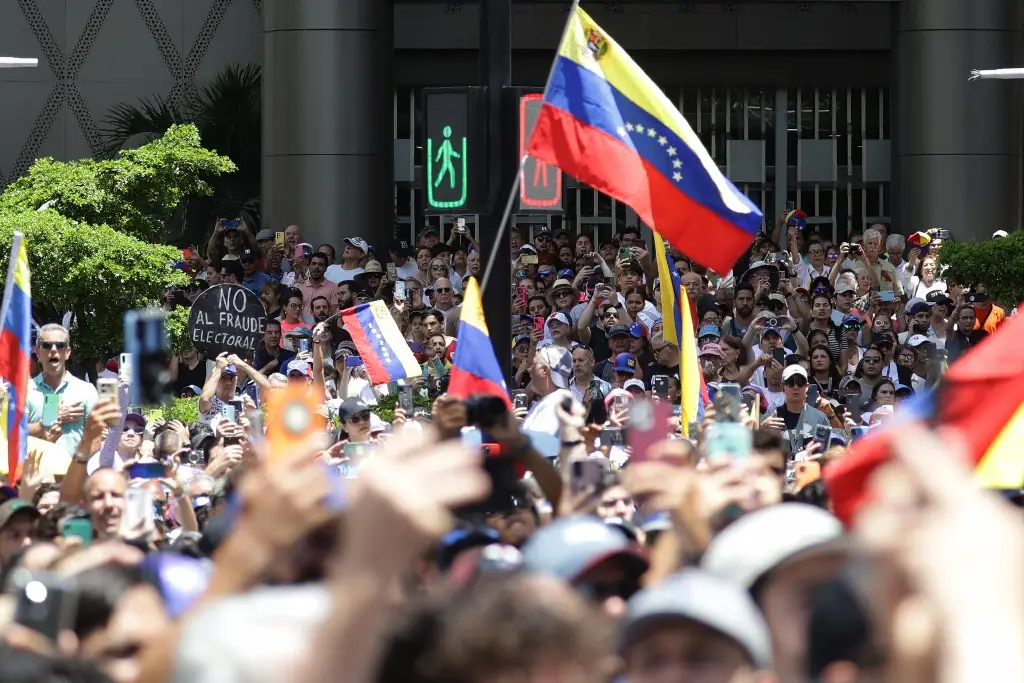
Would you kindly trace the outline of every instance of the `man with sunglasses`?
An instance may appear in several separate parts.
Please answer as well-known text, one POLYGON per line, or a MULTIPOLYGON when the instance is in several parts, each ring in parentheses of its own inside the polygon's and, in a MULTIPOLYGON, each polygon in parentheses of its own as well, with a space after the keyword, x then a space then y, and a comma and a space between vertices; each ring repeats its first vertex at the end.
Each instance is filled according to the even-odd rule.
POLYGON ((863 353, 860 366, 861 376, 861 403, 867 403, 871 400, 873 387, 877 381, 883 377, 883 370, 888 370, 884 352, 877 344, 871 344, 863 353))
POLYGON ((70 336, 68 330, 59 324, 47 324, 42 327, 37 336, 35 353, 42 372, 32 379, 27 400, 27 409, 30 435, 51 440, 56 436, 56 443, 70 454, 74 454, 82 437, 86 419, 98 400, 97 391, 93 385, 75 377, 68 371, 66 365, 71 353, 70 336), (58 419, 53 425, 42 425, 42 418, 46 394, 59 396, 58 419))
POLYGON ((777 409, 776 415, 784 421, 784 430, 789 433, 791 446, 798 446, 802 448, 806 441, 813 437, 815 428, 819 425, 831 425, 824 413, 806 403, 809 380, 807 371, 802 365, 792 364, 783 369, 782 378, 785 403, 777 409))

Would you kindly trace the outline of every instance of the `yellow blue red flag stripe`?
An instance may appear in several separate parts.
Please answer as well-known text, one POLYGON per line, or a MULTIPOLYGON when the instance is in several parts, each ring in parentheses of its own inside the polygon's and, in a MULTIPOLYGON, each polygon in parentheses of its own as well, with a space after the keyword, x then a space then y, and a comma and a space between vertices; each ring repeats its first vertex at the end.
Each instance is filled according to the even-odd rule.
POLYGON ((529 155, 556 166, 593 187, 630 205, 649 226, 662 234, 670 243, 693 259, 717 271, 726 273, 746 250, 763 223, 762 212, 724 177, 680 112, 620 46, 577 6, 564 34, 528 148, 529 155))
POLYGON ((25 241, 22 233, 15 233, 9 265, 2 311, 2 327, 0 331, 0 378, 5 382, 7 394, 6 418, 1 426, 7 439, 9 477, 13 482, 19 472, 18 466, 24 460, 27 449, 28 426, 26 402, 29 389, 30 371, 32 311, 31 301, 30 272, 25 241))
POLYGON ((457 345, 451 369, 448 394, 463 399, 475 394, 482 394, 500 397, 511 407, 505 382, 490 339, 485 319, 480 289, 475 278, 470 277, 464 282, 463 303, 457 335, 457 345))
POLYGON ((368 373, 371 384, 377 385, 421 375, 421 368, 386 305, 383 301, 374 301, 368 304, 363 304, 341 311, 340 317, 345 329, 349 332, 368 373))

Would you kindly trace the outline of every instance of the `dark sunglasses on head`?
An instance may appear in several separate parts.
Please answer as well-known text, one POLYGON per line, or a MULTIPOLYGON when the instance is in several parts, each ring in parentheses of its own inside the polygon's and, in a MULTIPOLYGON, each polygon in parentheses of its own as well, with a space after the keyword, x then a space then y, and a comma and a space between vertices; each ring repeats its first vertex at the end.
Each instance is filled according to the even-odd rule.
POLYGON ((64 350, 68 348, 68 342, 61 341, 57 342, 39 341, 39 347, 45 350, 49 350, 53 348, 60 350, 64 350))

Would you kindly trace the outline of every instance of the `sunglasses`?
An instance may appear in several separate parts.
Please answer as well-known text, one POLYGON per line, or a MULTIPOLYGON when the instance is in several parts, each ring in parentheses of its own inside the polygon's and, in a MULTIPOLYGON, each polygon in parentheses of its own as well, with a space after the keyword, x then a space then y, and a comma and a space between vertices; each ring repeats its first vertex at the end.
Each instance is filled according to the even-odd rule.
POLYGON ((863 362, 868 363, 881 363, 883 359, 880 357, 873 357, 863 356, 863 362))
POLYGON ((787 380, 783 383, 786 387, 795 388, 799 388, 807 386, 808 382, 801 378, 799 379, 793 379, 787 380))
POLYGON ((50 350, 54 348, 59 350, 63 350, 67 349, 69 345, 68 342, 57 342, 39 341, 39 347, 45 350, 50 350))
POLYGON ((140 434, 140 435, 144 433, 144 428, 140 426, 129 426, 131 427, 126 426, 123 431, 126 432, 130 432, 136 434, 140 434))
POLYGON ((446 266, 442 265, 434 265, 430 266, 431 270, 446 270, 446 266))
POLYGON ((359 422, 366 422, 370 421, 370 411, 365 412, 357 413, 347 420, 350 422, 356 423, 359 422))
POLYGON ((602 602, 612 597, 618 597, 627 600, 638 591, 638 586, 636 580, 621 580, 619 581, 608 581, 602 582, 594 581, 576 582, 574 586, 578 593, 595 602, 602 602))
POLYGON ((434 291, 437 293, 448 293, 452 291, 452 288, 445 288, 441 287, 443 288, 436 288, 434 291))

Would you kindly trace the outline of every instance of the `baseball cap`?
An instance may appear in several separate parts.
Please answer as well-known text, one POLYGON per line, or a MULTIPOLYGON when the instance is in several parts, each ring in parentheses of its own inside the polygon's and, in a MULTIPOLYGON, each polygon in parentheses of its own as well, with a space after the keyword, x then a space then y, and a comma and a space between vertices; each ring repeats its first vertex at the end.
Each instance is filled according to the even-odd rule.
POLYGON ((608 328, 606 335, 609 339, 615 336, 631 336, 630 325, 623 323, 617 323, 608 328))
POLYGON ((535 237, 543 235, 546 236, 550 236, 552 232, 549 226, 543 225, 535 229, 533 233, 535 237))
POLYGON ((521 334, 515 336, 513 340, 512 347, 513 349, 521 343, 529 343, 531 339, 528 334, 521 334))
POLYGON ((245 249, 241 254, 239 258, 240 262, 254 262, 258 260, 257 254, 253 251, 249 249, 245 249))
POLYGON ((275 238, 275 231, 268 229, 262 229, 257 233, 255 237, 256 241, 270 240, 275 238))
POLYGON ((1003 230, 1000 229, 995 231, 992 236, 993 239, 1007 237, 1008 235, 1007 231, 1003 230))
POLYGON ((343 240, 345 244, 349 245, 360 250, 365 254, 369 251, 369 245, 363 238, 359 237, 350 237, 343 240))
POLYGON ((36 518, 41 516, 40 512, 30 503, 16 498, 7 501, 0 506, 0 530, 6 527, 15 515, 20 514, 30 515, 36 518))
POLYGON ((856 292, 857 286, 856 284, 846 279, 842 278, 837 281, 834 292, 837 294, 851 292, 856 292))
POLYGON ((916 315, 923 312, 925 313, 930 312, 932 305, 922 300, 923 301, 919 301, 912 306, 908 305, 906 310, 909 315, 916 315))
POLYGON ((701 347, 698 355, 702 357, 706 355, 721 358, 722 354, 720 345, 716 343, 709 343, 701 347))
POLYGON ((645 329, 642 323, 638 322, 634 322, 629 325, 629 330, 631 337, 638 339, 645 337, 645 329))
POLYGON ((549 326, 552 321, 556 321, 566 325, 571 325, 566 315, 560 312, 557 312, 550 315, 545 323, 549 326))
POLYGON ((910 347, 916 347, 926 343, 934 343, 931 339, 923 335, 918 334, 910 336, 906 343, 910 347))
POLYGON ((206 427, 202 427, 196 431, 196 432, 191 438, 191 446, 193 450, 198 450, 202 448, 206 440, 215 438, 214 432, 210 429, 206 427))
POLYGON ((636 357, 632 354, 628 353, 621 353, 616 356, 614 366, 614 371, 635 374, 636 371, 637 361, 636 357))
POLYGON ((537 356, 544 365, 550 368, 553 383, 560 388, 564 389, 568 389, 569 385, 569 379, 572 373, 572 358, 569 351, 561 347, 555 346, 554 344, 545 346, 537 351, 537 356))
POLYGON ((852 384, 856 385, 859 389, 861 387, 861 383, 859 379, 852 375, 848 375, 841 380, 839 386, 839 390, 844 390, 852 384))
POLYGON ((934 305, 941 305, 952 306, 954 303, 953 299, 949 297, 945 291, 937 290, 929 293, 926 297, 926 301, 934 305))
POLYGON ((693 622, 709 628, 731 639, 744 650, 754 667, 769 670, 772 666, 772 651, 770 630, 760 611, 747 591, 733 582, 705 571, 691 568, 681 571, 650 587, 643 589, 630 599, 620 633, 620 651, 628 648, 646 633, 650 627, 675 622, 693 622))
POLYGON ((783 371, 782 378, 784 382, 795 376, 802 376, 805 380, 808 378, 808 374, 805 368, 802 365, 794 364, 786 367, 783 371))
POLYGON ((776 292, 769 295, 768 298, 771 301, 777 302, 787 306, 786 298, 781 294, 776 292))
POLYGON ((360 399, 353 397, 349 397, 342 401, 338 408, 338 416, 343 421, 351 419, 353 416, 370 410, 369 406, 360 399))
POLYGON ((185 387, 184 391, 190 391, 197 396, 201 394, 202 390, 200 389, 202 388, 197 385, 192 384, 185 387))
POLYGON ((145 428, 147 424, 147 420, 141 413, 137 412, 130 412, 125 415, 125 424, 129 421, 133 421, 145 428))
POLYGON ((622 559, 623 563, 638 576, 647 570, 649 563, 642 553, 621 533, 611 528, 595 517, 583 516, 571 516, 558 519, 536 531, 522 549, 525 571, 549 574, 570 582, 602 562, 613 557, 622 559))
POLYGON ((646 391, 645 385, 643 381, 635 378, 627 380, 623 385, 623 389, 627 391, 634 389, 636 389, 642 392, 646 391))
POLYGON ((306 375, 309 368, 308 362, 304 360, 292 359, 285 365, 285 374, 290 376, 294 372, 306 375))
POLYGON ((697 336, 698 339, 705 337, 710 336, 721 338, 721 332, 718 326, 710 324, 700 327, 697 336))
POLYGON ((990 298, 987 293, 980 292, 976 292, 970 294, 967 298, 967 303, 972 304, 980 304, 988 302, 990 298))
POLYGON ((527 253, 537 254, 535 247, 525 242, 519 249, 519 253, 529 252, 527 253))
POLYGON ((231 364, 225 367, 222 371, 222 374, 233 376, 237 376, 238 370, 236 366, 231 364))
POLYGON ((731 580, 749 590, 763 577, 783 563, 809 551, 821 549, 837 543, 843 536, 842 525, 836 517, 821 508, 803 503, 788 502, 761 509, 740 517, 716 536, 701 559, 701 568, 711 573, 731 580))
POLYGON ((769 334, 774 334, 781 339, 782 334, 779 328, 773 327, 765 327, 761 333, 761 339, 762 339, 769 334))
POLYGON ((390 251, 399 256, 407 257, 412 254, 412 247, 408 240, 394 240, 390 246, 390 251))

